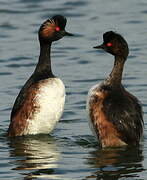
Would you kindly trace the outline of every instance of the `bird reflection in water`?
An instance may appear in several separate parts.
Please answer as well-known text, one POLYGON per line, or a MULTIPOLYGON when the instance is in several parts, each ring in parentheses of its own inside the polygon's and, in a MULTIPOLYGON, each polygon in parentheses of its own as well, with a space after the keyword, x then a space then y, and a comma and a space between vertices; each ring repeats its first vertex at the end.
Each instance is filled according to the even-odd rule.
POLYGON ((10 153, 10 157, 14 157, 13 165, 17 166, 12 170, 20 170, 20 174, 25 175, 25 178, 29 178, 29 179, 37 177, 43 177, 52 179, 59 178, 57 174, 56 176, 55 170, 58 166, 57 161, 58 161, 60 157, 60 153, 57 148, 56 142, 53 138, 53 137, 46 135, 40 135, 36 136, 24 137, 19 137, 11 139, 10 140, 10 146, 11 150, 10 153))
POLYGON ((90 151, 90 156, 88 157, 87 162, 94 170, 96 172, 91 173, 91 175, 86 177, 84 180, 109 180, 116 180, 124 178, 128 178, 129 180, 133 178, 135 178, 139 176, 138 173, 144 171, 142 163, 143 159, 142 151, 141 148, 137 148, 133 147, 134 148, 121 148, 103 149, 91 152, 90 151))

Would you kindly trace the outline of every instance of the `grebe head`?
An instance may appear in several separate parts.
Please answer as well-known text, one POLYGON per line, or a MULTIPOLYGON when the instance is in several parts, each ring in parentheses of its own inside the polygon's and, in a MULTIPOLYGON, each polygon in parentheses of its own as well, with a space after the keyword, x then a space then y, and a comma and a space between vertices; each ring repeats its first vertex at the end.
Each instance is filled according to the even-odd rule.
POLYGON ((121 56, 125 58, 127 58, 128 54, 129 54, 129 50, 128 45, 126 41, 121 35, 116 33, 112 31, 110 31, 103 34, 103 42, 104 40, 103 44, 95 47, 93 48, 103 49, 107 52, 115 56, 121 56))
POLYGON ((60 39, 65 36, 72 36, 72 34, 65 31, 66 22, 67 22, 66 18, 64 16, 60 15, 56 15, 54 16, 50 19, 46 20, 41 26, 39 30, 39 40, 47 43, 49 42, 56 41, 60 39))

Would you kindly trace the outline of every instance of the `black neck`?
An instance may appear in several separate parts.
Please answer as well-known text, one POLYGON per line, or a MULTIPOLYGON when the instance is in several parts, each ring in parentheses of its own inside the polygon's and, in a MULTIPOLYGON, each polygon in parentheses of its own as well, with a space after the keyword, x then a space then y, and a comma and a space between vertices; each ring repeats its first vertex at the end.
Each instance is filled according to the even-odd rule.
POLYGON ((51 67, 51 59, 50 55, 51 49, 51 43, 41 43, 40 41, 40 54, 38 63, 34 72, 34 74, 38 74, 45 77, 53 77, 53 75, 51 67))
POLYGON ((115 57, 114 66, 111 73, 110 74, 106 79, 105 81, 106 83, 107 84, 113 87, 120 87, 121 85, 122 76, 124 64, 125 63, 125 59, 124 57, 116 56, 115 57))

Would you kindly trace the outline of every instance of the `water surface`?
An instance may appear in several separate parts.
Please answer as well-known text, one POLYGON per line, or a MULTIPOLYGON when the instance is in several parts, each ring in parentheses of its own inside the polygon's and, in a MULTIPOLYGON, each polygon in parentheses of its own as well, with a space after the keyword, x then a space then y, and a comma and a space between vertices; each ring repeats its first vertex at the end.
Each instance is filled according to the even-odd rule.
POLYGON ((4 180, 21 179, 43 179, 66 180, 141 180, 147 179, 147 143, 146 128, 147 106, 147 81, 146 77, 147 59, 147 20, 147 2, 144 0, 137 1, 105 0, 75 0, 71 1, 59 0, 10 0, 1 0, 0 5, 0 80, 1 87, 0 92, 1 105, 0 142, 0 178, 4 180), (113 63, 113 57, 101 51, 97 51, 91 48, 102 42, 102 34, 109 30, 120 32, 127 40, 130 48, 130 54, 126 63, 124 71, 123 83, 128 90, 138 97, 141 101, 143 106, 145 124, 144 137, 139 148, 104 149, 104 150, 99 149, 97 142, 92 135, 88 125, 85 108, 87 93, 91 86, 103 80, 110 73, 113 63), (9 123, 9 117, 15 99, 20 89, 31 74, 34 69, 38 59, 39 51, 39 46, 37 32, 41 23, 48 18, 56 14, 63 14, 68 18, 67 29, 70 33, 75 33, 75 37, 67 37, 57 42, 53 43, 52 50, 52 62, 54 74, 60 77, 65 82, 67 95, 66 100, 65 110, 62 118, 54 131, 51 135, 43 135, 23 137, 10 139, 5 136, 9 123))

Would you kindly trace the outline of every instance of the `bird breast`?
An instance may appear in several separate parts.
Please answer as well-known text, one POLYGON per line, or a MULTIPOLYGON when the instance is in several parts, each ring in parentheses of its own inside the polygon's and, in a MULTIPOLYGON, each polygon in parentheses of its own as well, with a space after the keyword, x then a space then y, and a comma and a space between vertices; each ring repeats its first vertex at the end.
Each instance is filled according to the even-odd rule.
POLYGON ((65 88, 63 82, 58 78, 51 78, 47 80, 40 81, 39 86, 38 92, 36 92, 36 95, 34 101, 36 104, 35 106, 37 107, 32 118, 33 119, 28 119, 29 125, 27 130, 29 134, 47 133, 51 132, 54 128, 54 127, 59 120, 63 112, 65 99, 65 88))

